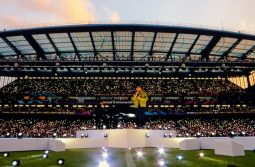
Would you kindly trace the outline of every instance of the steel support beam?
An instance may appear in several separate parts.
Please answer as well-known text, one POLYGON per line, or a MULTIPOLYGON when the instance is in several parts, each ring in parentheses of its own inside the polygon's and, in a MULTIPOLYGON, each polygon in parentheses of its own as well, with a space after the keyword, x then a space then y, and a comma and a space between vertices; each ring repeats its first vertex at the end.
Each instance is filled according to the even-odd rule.
POLYGON ((81 57, 79 52, 73 40, 73 38, 72 38, 70 33, 68 33, 68 35, 72 44, 73 47, 75 51, 76 56, 78 57, 79 61, 81 61, 81 57))

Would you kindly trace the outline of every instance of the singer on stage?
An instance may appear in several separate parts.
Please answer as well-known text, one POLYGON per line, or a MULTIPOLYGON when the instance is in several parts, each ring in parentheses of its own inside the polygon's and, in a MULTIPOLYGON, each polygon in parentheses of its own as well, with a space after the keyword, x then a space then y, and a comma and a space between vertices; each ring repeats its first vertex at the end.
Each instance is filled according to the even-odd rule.
POLYGON ((144 124, 144 117, 146 109, 146 105, 148 98, 148 97, 147 93, 143 90, 141 86, 137 86, 136 91, 133 95, 132 98, 133 104, 134 102, 134 107, 136 111, 136 123, 138 127, 138 128, 142 128, 142 127, 144 124))

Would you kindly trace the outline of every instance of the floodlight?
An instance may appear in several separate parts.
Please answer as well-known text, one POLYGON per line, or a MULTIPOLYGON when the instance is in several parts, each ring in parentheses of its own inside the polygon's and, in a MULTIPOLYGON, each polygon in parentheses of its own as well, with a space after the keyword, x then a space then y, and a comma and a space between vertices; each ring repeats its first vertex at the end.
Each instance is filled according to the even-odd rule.
POLYGON ((159 148, 158 150, 159 154, 164 154, 165 151, 164 148, 159 148))
POLYGON ((178 155, 176 156, 177 160, 182 160, 183 158, 183 156, 182 155, 178 155))
POLYGON ((103 129, 106 129, 107 128, 106 125, 103 125, 103 129))
POLYGON ((44 157, 44 159, 48 158, 48 154, 44 153, 42 156, 43 159, 44 157))
POLYGON ((19 132, 21 133, 18 133, 17 137, 18 135, 18 139, 22 139, 23 135, 23 133, 19 132))
POLYGON ((96 126, 93 126, 93 129, 96 129, 96 126))
POLYGON ((172 137, 173 134, 171 133, 170 132, 169 137, 172 137))
POLYGON ((20 160, 14 160, 11 162, 11 166, 20 166, 20 160))
POLYGON ((5 136, 8 137, 12 136, 11 135, 8 131, 5 136))
POLYGON ((245 130, 244 132, 243 130, 242 135, 245 136, 246 134, 245 130))
POLYGON ((146 136, 148 139, 150 135, 148 134, 150 133, 146 133, 146 136))
POLYGON ((84 138, 85 135, 83 134, 81 134, 81 138, 84 138))
POLYGON ((3 152, 3 157, 9 157, 11 155, 9 153, 5 152, 4 154, 3 152))
POLYGON ((44 154, 45 152, 45 154, 49 154, 49 150, 45 150, 44 154))
POLYGON ((58 159, 57 162, 58 165, 64 165, 64 161, 66 160, 63 159, 58 159))
POLYGON ((204 157, 204 153, 202 152, 200 153, 199 154, 200 157, 204 157))
POLYGON ((88 134, 86 132, 85 137, 86 138, 88 138, 88 134))
POLYGON ((53 138, 56 138, 57 137, 57 133, 53 133, 53 138))
POLYGON ((108 136, 107 132, 106 134, 105 132, 104 137, 107 138, 108 136))
POLYGON ((142 151, 138 151, 137 154, 138 158, 142 157, 143 156, 143 152, 142 151))
POLYGON ((164 134, 164 138, 167 138, 169 136, 166 134, 164 134))

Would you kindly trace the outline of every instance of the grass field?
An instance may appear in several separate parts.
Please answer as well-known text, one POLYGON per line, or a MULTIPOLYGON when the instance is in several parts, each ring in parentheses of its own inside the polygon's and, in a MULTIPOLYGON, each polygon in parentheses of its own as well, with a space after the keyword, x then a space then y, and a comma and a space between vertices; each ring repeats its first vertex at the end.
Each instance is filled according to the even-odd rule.
MULTIPOLYGON (((237 157, 215 156, 213 150, 189 151, 181 151, 177 149, 165 149, 165 154, 159 155, 157 148, 153 148, 133 149, 130 150, 126 149, 113 149, 107 148, 108 158, 105 159, 109 163, 109 167, 130 167, 134 166, 139 167, 153 167, 158 166, 159 158, 165 161, 165 166, 182 167, 216 167, 220 166, 225 167, 229 164, 234 164, 240 167, 255 167, 255 154, 251 151, 246 151, 246 157, 237 157), (143 156, 139 158, 137 156, 137 151, 140 150, 143 152, 143 156), (176 159, 176 155, 182 155, 184 159, 180 160, 176 159), (199 157, 199 152, 203 152, 206 155, 203 157, 199 157)), ((54 167, 58 166, 56 162, 60 158, 64 158, 65 162, 64 167, 98 167, 101 160, 103 160, 102 155, 103 150, 100 148, 96 149, 77 149, 67 150, 64 152, 49 152, 49 159, 45 159, 41 158, 43 151, 16 152, 10 153, 10 157, 4 157, 1 154, 0 161, 0 167, 6 167, 10 166, 12 160, 19 159, 22 167, 54 167)), ((106 165, 101 167, 107 167, 106 165)))

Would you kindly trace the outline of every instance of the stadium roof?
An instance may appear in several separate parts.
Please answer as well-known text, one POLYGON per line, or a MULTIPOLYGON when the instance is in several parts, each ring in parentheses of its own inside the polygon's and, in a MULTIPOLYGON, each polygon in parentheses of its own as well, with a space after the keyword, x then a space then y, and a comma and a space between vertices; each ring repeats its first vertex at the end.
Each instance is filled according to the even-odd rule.
POLYGON ((107 24, 92 24, 88 25, 75 25, 37 28, 13 30, 5 30, 0 32, 0 59, 13 60, 39 61, 43 60, 84 61, 126 61, 169 62, 202 61, 215 61, 226 60, 234 62, 242 60, 255 61, 255 35, 247 34, 236 32, 223 31, 200 28, 179 27, 175 26, 151 25, 107 24))

